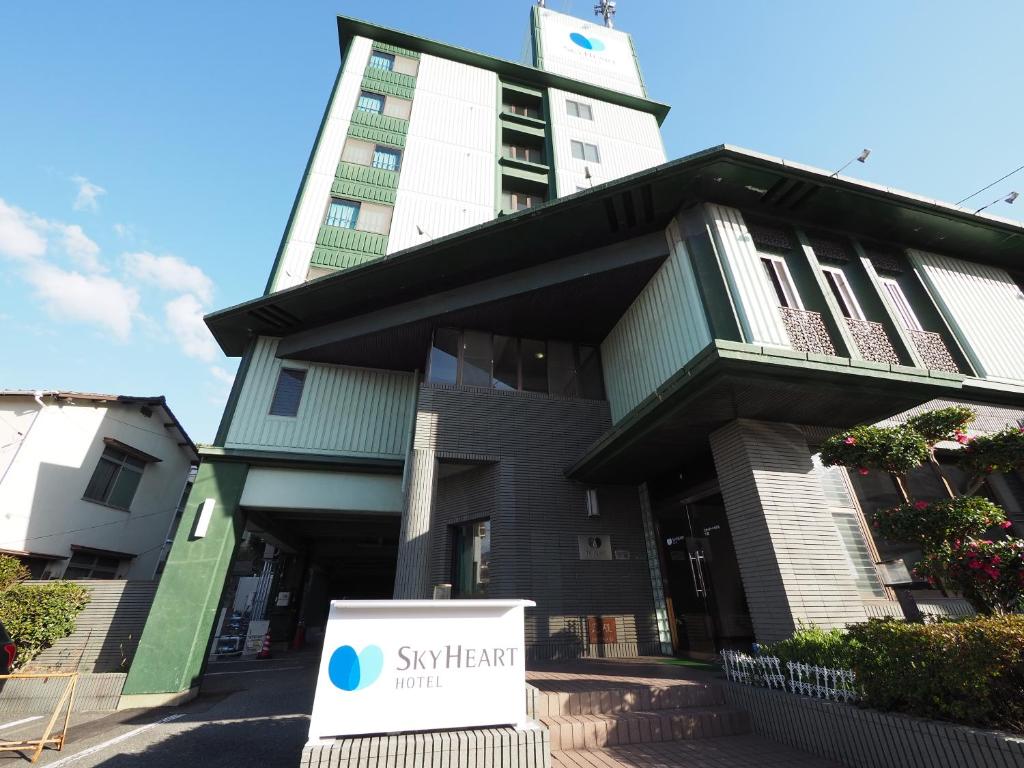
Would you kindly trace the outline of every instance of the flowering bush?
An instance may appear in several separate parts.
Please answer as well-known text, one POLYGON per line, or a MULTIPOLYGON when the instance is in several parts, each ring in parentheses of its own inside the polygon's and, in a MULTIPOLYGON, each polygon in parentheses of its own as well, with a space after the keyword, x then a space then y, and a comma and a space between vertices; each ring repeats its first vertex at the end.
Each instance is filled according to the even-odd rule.
POLYGON ((837 465, 856 468, 864 474, 871 469, 879 469, 890 473, 905 474, 921 464, 929 458, 928 444, 923 436, 912 429, 904 426, 889 427, 859 426, 826 439, 821 445, 821 460, 827 466, 837 465))
POLYGON ((1006 613, 1024 610, 1024 539, 1007 538, 1000 540, 955 540, 928 552, 917 568, 918 572, 941 581, 945 586, 961 592, 973 605, 984 613, 1006 613))
POLYGON ((965 406, 953 406, 945 408, 932 410, 906 420, 906 425, 922 436, 930 446, 945 440, 961 440, 967 426, 974 421, 976 414, 973 410, 965 406))
POLYGON ((963 440, 964 448, 960 453, 960 464, 966 471, 976 475, 982 475, 994 472, 1008 473, 1024 467, 1024 427, 1010 427, 992 434, 963 440))
POLYGON ((980 536, 993 526, 1006 523, 1005 513, 1000 507, 981 497, 959 497, 930 503, 922 501, 902 505, 892 509, 878 510, 872 518, 873 531, 884 539, 919 544, 926 550, 954 540, 980 536))

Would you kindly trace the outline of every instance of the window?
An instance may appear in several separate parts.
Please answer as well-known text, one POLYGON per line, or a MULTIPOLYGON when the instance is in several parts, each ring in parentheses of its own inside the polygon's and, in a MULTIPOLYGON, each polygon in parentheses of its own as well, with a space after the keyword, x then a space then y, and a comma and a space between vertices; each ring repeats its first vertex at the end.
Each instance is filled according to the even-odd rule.
POLYGON ((890 278, 880 278, 881 284, 906 329, 918 331, 922 331, 923 329, 905 296, 898 282, 890 278))
POLYGON ((503 106, 503 111, 518 115, 535 119, 541 119, 541 112, 539 107, 519 104, 505 103, 503 106))
POLYGON ((364 91, 361 93, 357 103, 357 111, 369 112, 379 114, 383 113, 385 104, 385 97, 380 95, 364 91))
POLYGON ((489 559, 491 546, 490 533, 490 521, 486 519, 453 526, 453 593, 455 597, 470 598, 486 598, 489 581, 489 559))
POLYGON ((570 100, 566 100, 567 112, 570 116, 576 117, 587 120, 593 120, 592 110, 590 105, 585 104, 570 100))
POLYGON ((360 203, 346 200, 332 199, 326 218, 326 225, 336 227, 350 229, 354 229, 357 221, 360 208, 360 203))
POLYGON ((502 206, 503 210, 514 212, 534 207, 543 203, 543 198, 539 195, 520 192, 504 191, 502 194, 502 206))
POLYGON ((543 151, 538 147, 531 147, 505 144, 503 147, 505 157, 540 164, 544 164, 543 151))
POLYGON ((477 331, 462 332, 452 329, 436 329, 429 360, 427 379, 430 383, 449 384, 544 393, 565 397, 577 397, 589 399, 604 399, 600 360, 597 347, 574 344, 570 342, 523 339, 477 331))
POLYGON ((571 149, 573 158, 590 162, 600 163, 599 148, 595 145, 574 140, 571 140, 571 149))
POLYGON ((72 556, 62 578, 67 579, 102 579, 111 580, 115 578, 121 561, 116 557, 100 555, 87 552, 75 552, 72 556))
POLYGON ((401 154, 399 150, 380 146, 377 146, 374 151, 373 158, 371 163, 372 167, 392 171, 397 171, 399 166, 399 161, 401 154))
POLYGON ((785 262, 782 258, 762 255, 761 260, 766 273, 775 292, 780 306, 790 308, 803 309, 798 295, 785 262))
POLYGON ((145 466, 144 461, 123 451, 107 445, 85 491, 84 498, 119 509, 128 510, 140 482, 145 466))
POLYGON ((307 371, 303 369, 281 368, 270 407, 269 414, 274 416, 295 417, 298 412, 304 387, 307 371))
POLYGON ((371 54, 368 65, 370 68, 379 69, 390 71, 394 71, 395 61, 394 55, 375 50, 371 54))
POLYGON ((838 304, 841 311, 845 317, 865 321, 865 317, 842 270, 834 267, 822 267, 825 278, 838 304))

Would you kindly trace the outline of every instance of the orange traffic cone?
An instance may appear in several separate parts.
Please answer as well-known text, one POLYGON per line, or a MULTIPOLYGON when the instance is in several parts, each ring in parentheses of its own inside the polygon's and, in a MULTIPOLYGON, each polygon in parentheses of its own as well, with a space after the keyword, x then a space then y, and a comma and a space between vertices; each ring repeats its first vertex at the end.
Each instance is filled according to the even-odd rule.
POLYGON ((270 647, 271 637, 269 629, 264 636, 262 647, 256 658, 262 659, 271 657, 270 647))

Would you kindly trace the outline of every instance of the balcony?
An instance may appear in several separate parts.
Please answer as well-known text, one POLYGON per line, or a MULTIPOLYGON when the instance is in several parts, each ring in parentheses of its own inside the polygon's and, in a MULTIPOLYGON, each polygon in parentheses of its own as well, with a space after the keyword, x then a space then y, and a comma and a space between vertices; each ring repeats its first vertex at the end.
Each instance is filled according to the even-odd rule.
POLYGON ((959 368, 951 356, 941 336, 937 333, 910 329, 906 330, 924 363, 926 368, 954 373, 960 373, 959 368))
POLYGON ((788 307, 778 307, 793 348, 802 352, 836 356, 836 351, 820 313, 788 307))
POLYGON ((895 365, 899 365, 900 361, 883 327, 880 323, 847 317, 845 319, 856 346, 864 360, 895 365))

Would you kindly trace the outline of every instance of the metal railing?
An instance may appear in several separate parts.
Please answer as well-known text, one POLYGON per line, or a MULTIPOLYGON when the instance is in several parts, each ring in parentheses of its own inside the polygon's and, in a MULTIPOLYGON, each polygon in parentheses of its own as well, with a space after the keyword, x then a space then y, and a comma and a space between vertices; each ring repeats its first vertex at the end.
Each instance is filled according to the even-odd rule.
POLYGON ((901 364, 899 358, 884 328, 880 323, 846 317, 846 322, 858 350, 864 360, 895 365, 901 364))
POLYGON ((785 662, 784 669, 779 657, 763 655, 753 656, 732 650, 722 650, 721 655, 725 676, 729 681, 755 686, 787 691, 796 694, 833 701, 848 703, 856 702, 861 697, 856 685, 855 673, 848 669, 827 667, 796 662, 785 662))
POLYGON ((820 314, 816 312, 788 307, 778 307, 793 348, 799 351, 833 356, 837 354, 831 338, 820 314))
POLYGON ((959 369, 949 352, 941 336, 937 333, 919 330, 907 329, 908 334, 922 359, 928 369, 940 370, 952 373, 960 373, 959 369))

